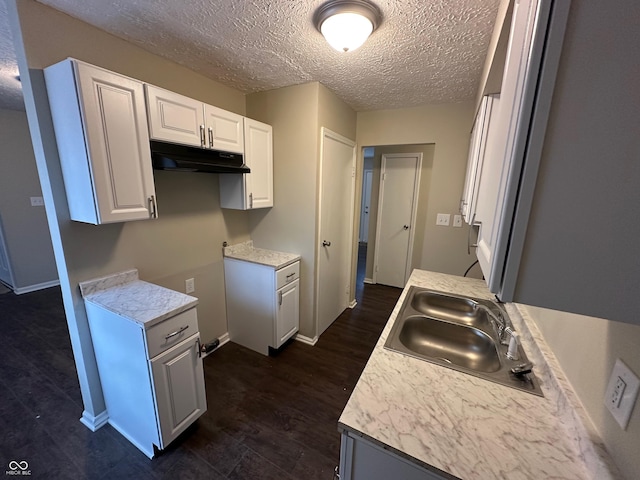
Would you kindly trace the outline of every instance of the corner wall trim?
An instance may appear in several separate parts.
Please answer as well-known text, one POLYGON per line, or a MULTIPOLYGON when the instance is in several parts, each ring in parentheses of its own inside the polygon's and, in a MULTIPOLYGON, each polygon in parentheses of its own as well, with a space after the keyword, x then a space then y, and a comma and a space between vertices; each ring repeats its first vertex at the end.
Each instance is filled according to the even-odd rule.
POLYGON ((295 340, 312 346, 314 347, 318 340, 318 335, 313 338, 307 337, 298 333, 294 337, 295 340))
POLYGON ((364 278, 363 283, 368 284, 374 284, 374 283, 373 279, 369 278, 364 278))
POLYGON ((358 300, 354 299, 350 302, 349 307, 351 309, 355 308, 357 304, 357 301, 358 300))
POLYGON ((22 287, 14 288, 14 293, 18 295, 24 294, 60 285, 59 280, 55 280, 51 281, 22 287))
POLYGON ((92 415, 85 410, 84 410, 81 419, 80 417, 80 422, 83 424, 93 432, 94 432, 103 426, 108 422, 109 416, 107 410, 105 410, 96 416, 92 415))

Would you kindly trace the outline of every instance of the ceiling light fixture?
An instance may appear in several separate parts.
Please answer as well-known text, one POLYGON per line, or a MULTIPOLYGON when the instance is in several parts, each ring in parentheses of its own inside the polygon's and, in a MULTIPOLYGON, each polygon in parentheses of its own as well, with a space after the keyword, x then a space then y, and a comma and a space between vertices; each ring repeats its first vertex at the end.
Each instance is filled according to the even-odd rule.
POLYGON ((318 8, 314 15, 314 24, 333 48, 341 52, 353 51, 362 45, 381 22, 382 17, 378 8, 373 4, 363 0, 330 0, 318 8))

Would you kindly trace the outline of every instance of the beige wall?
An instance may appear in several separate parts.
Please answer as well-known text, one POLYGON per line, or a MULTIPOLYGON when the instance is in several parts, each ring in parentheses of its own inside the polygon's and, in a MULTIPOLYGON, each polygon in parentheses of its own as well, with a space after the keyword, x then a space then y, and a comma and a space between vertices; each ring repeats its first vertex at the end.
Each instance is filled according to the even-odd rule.
POLYGON ((31 207, 30 197, 38 197, 42 195, 25 112, 0 109, 0 217, 2 222, 6 246, 12 268, 14 289, 21 289, 56 281, 58 276, 44 207, 31 207))
MULTIPOLYGON (((467 254, 467 228, 439 227, 435 226, 437 213, 458 214, 465 174, 471 126, 473 119, 473 102, 456 104, 435 105, 405 109, 364 112, 359 112, 357 119, 357 142, 359 146, 373 146, 415 144, 434 144, 434 151, 429 192, 427 198, 423 199, 427 205, 423 244, 413 247, 421 251, 419 268, 461 276, 476 259, 474 252, 467 254)), ((360 152, 358 176, 361 184, 362 158, 360 152)))
POLYGON ((356 113, 325 87, 317 82, 248 95, 247 100, 247 116, 271 124, 274 132, 274 208, 251 212, 251 236, 256 246, 301 254, 301 275, 300 334, 310 338, 316 337, 315 304, 316 247, 319 155, 320 147, 320 127, 326 127, 348 138, 355 138, 356 113))
POLYGON ((640 469, 640 409, 637 403, 626 430, 622 430, 618 424, 604 405, 605 390, 615 361, 619 357, 636 375, 640 375, 640 327, 602 319, 528 306, 526 308, 539 327, 558 360, 615 462, 629 480, 635 479, 640 469))
MULTIPOLYGON (((168 172, 154 172, 159 214, 159 220, 93 226, 70 221, 46 99, 43 94, 41 69, 67 57, 72 57, 173 90, 241 114, 245 114, 245 98, 243 94, 161 58, 86 24, 31 0, 17 0, 17 11, 22 37, 16 43, 30 125, 57 258, 62 265, 60 280, 86 411, 91 415, 99 414, 103 408, 83 305, 77 286, 80 281, 134 267, 139 269, 141 278, 184 292, 184 281, 193 276, 196 280, 195 296, 201 299, 198 309, 200 331, 203 342, 227 333, 222 256, 222 241, 233 243, 249 240, 249 222, 247 212, 227 212, 220 209, 217 175, 168 172), (24 70, 25 60, 30 71, 24 70)), ((9 3, 11 17, 14 10, 9 3)))
POLYGON ((381 161, 382 155, 396 153, 422 153, 422 165, 418 199, 416 224, 414 226, 414 246, 411 269, 420 268, 422 261, 422 246, 424 242, 428 204, 428 200, 435 145, 397 145, 395 146, 376 147, 374 156, 371 160, 373 174, 372 179, 371 203, 369 215, 368 243, 365 276, 368 280, 373 278, 374 257, 376 241, 378 206, 380 185, 381 161))
POLYGON ((313 311, 315 262, 317 151, 319 142, 318 129, 318 82, 248 95, 247 100, 247 116, 272 125, 274 134, 274 208, 251 212, 250 219, 252 238, 257 247, 301 254, 300 293, 300 334, 312 338, 316 335, 313 311))

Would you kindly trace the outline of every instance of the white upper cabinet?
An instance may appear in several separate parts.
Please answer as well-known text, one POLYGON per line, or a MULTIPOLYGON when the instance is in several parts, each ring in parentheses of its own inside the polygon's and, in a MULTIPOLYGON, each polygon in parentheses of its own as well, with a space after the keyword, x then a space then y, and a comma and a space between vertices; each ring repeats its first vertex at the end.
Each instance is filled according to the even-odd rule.
POLYGON ((71 219, 92 224, 110 223, 153 218, 157 215, 143 83, 73 59, 68 59, 49 67, 44 72, 71 219))
POLYGON ((188 97, 147 84, 145 88, 146 92, 150 135, 153 140, 157 140, 225 151, 239 153, 244 153, 244 141, 243 116, 214 107, 188 97))
POLYGON ((494 115, 498 108, 493 109, 495 99, 499 96, 493 95, 488 95, 483 97, 480 108, 476 117, 471 135, 470 147, 463 196, 461 201, 460 210, 465 221, 469 224, 473 222, 476 212, 476 205, 479 187, 479 181, 483 166, 492 114, 494 115))
POLYGON ((222 208, 237 209, 243 210, 272 207, 274 203, 273 198, 273 133, 270 125, 252 119, 244 118, 244 130, 245 152, 244 156, 245 164, 250 168, 251 172, 247 174, 220 174, 220 195, 222 208))

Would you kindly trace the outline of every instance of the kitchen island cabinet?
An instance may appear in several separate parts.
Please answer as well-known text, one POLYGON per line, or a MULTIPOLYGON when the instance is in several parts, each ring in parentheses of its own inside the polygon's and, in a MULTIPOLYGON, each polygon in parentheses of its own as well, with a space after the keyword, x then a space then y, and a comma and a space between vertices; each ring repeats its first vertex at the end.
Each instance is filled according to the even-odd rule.
POLYGON ((71 220, 97 224, 156 218, 157 212, 143 86, 142 82, 72 59, 68 59, 44 69, 44 73, 71 220))
POLYGON ((224 260, 228 331, 230 340, 267 356, 271 349, 278 349, 299 330, 299 291, 300 255, 253 248, 252 241, 226 248, 224 260))
POLYGON ((138 280, 136 269, 125 272, 81 283, 80 287, 84 298, 98 370, 110 424, 151 459, 155 453, 155 447, 162 450, 207 410, 200 340, 196 309, 197 298, 138 280))
POLYGON ((147 84, 145 86, 148 112, 150 137, 154 140, 238 153, 244 153, 244 137, 243 116, 222 109, 176 93, 147 84))
POLYGON ((414 270, 357 383, 338 421, 343 441, 340 464, 341 479, 385 480, 389 478, 411 478, 432 479, 453 477, 468 480, 511 478, 538 480, 544 478, 583 480, 619 479, 619 473, 606 452, 584 411, 532 319, 515 304, 506 304, 505 308, 520 338, 545 397, 534 395, 387 349, 384 346, 409 289, 413 285, 443 292, 486 299, 493 299, 483 281, 432 272, 414 270))

